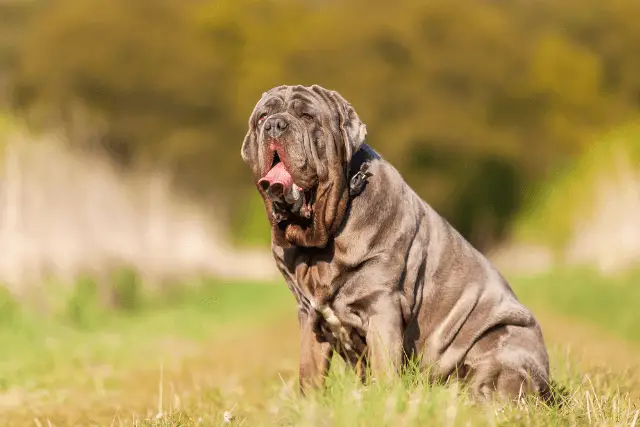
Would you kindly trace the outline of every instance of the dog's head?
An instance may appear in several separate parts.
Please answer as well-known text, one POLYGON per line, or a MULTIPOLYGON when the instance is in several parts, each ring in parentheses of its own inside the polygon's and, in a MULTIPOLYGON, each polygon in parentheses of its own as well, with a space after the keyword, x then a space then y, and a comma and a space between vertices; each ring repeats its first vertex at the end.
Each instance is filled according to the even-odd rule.
POLYGON ((315 85, 310 87, 298 86, 282 86, 276 87, 263 94, 250 116, 249 127, 241 149, 242 158, 251 168, 256 185, 263 199, 272 228, 273 243, 283 247, 293 245, 309 247, 324 247, 329 238, 342 224, 346 212, 349 194, 348 177, 349 164, 353 155, 360 147, 366 136, 366 127, 361 121, 352 106, 337 92, 315 85))

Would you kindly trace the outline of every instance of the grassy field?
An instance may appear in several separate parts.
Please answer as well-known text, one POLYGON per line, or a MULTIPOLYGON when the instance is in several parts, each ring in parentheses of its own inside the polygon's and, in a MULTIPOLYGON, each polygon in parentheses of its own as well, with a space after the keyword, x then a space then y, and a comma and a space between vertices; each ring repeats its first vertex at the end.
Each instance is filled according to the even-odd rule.
POLYGON ((326 390, 303 400, 297 394, 297 326, 293 298, 283 284, 203 282, 167 296, 152 298, 129 295, 137 303, 125 305, 115 312, 102 310, 91 287, 81 283, 72 294, 61 297, 56 309, 47 311, 21 308, 7 293, 0 296, 0 426, 124 426, 128 425, 189 426, 260 426, 275 425, 328 426, 493 425, 639 425, 640 381, 636 366, 640 352, 640 318, 633 302, 638 300, 638 275, 611 281, 586 272, 560 272, 538 277, 512 278, 516 291, 541 321, 551 354, 553 378, 568 392, 565 406, 551 408, 534 401, 500 408, 474 406, 456 384, 441 386, 427 385, 418 373, 408 374, 392 384, 374 384, 364 388, 341 363, 334 364, 326 390), (234 418, 225 423, 225 411, 234 418))

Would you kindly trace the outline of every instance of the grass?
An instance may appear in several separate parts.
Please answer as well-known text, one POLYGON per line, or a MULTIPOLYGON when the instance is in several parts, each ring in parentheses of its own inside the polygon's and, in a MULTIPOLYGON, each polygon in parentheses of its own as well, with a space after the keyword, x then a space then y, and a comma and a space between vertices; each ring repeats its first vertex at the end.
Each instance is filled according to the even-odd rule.
POLYGON ((330 375, 326 390, 318 393, 309 400, 299 400, 292 397, 289 419, 293 425, 314 426, 327 425, 356 426, 438 425, 533 425, 583 424, 587 422, 629 423, 635 415, 634 408, 628 400, 620 406, 619 396, 615 393, 598 391, 588 380, 581 383, 579 375, 572 373, 563 373, 562 380, 569 385, 569 393, 565 407, 548 407, 533 398, 519 404, 479 406, 470 401, 457 382, 446 386, 436 386, 426 383, 418 372, 408 373, 399 380, 387 385, 374 384, 367 387, 361 386, 351 372, 340 369, 330 375), (592 408, 597 403, 598 407, 592 408))
MULTIPOLYGON (((621 292, 633 291, 631 282, 611 285, 584 272, 571 274, 567 272, 543 277, 514 279, 519 296, 528 306, 545 308, 535 312, 542 322, 551 353, 553 377, 568 392, 565 406, 548 407, 534 400, 502 407, 474 405, 456 383, 445 385, 429 385, 419 373, 413 370, 394 382, 362 385, 340 360, 333 364, 326 388, 303 400, 297 393, 297 326, 293 299, 286 286, 255 283, 223 283, 207 280, 172 295, 151 297, 130 290, 136 286, 125 286, 124 294, 138 301, 105 311, 87 282, 76 284, 74 292, 62 299, 65 303, 45 315, 16 304, 8 294, 0 296, 0 426, 144 425, 149 426, 294 426, 525 425, 637 425, 640 383, 629 369, 636 358, 635 336, 620 329, 621 321, 631 310, 630 298, 613 298, 595 329, 588 315, 590 309, 576 310, 569 297, 587 305, 614 294, 613 286, 621 292), (619 356, 626 353, 625 362, 610 363, 609 349, 619 356), (78 307, 90 307, 90 312, 78 315, 78 307), (580 363, 576 354, 593 363, 580 363), (581 343, 578 351, 570 344, 581 343), (577 290, 592 296, 579 296, 577 290), (573 340, 584 335, 586 341, 573 340), (597 361, 597 353, 606 357, 597 361)), ((136 283, 125 275, 123 283, 136 283)))
MULTIPOLYGON (((216 284, 206 283, 196 289, 188 290, 160 299, 145 300, 145 306, 133 312, 122 310, 115 312, 100 310, 94 294, 86 289, 86 282, 82 280, 76 284, 76 292, 69 297, 67 310, 53 310, 47 318, 19 307, 5 291, 0 296, 0 380, 0 390, 15 386, 33 389, 55 385, 76 366, 109 363, 117 367, 146 361, 157 354, 159 346, 168 341, 202 341, 223 330, 227 332, 261 320, 289 299, 286 288, 253 283, 216 284), (85 314, 78 313, 78 305, 93 311, 85 314)), ((64 381, 83 382, 85 378, 74 377, 64 381)))
POLYGON ((595 327, 603 328, 611 332, 621 339, 640 342, 640 316, 638 312, 638 304, 640 300, 640 270, 628 273, 615 278, 604 278, 596 273, 586 270, 573 270, 569 271, 557 271, 536 276, 520 278, 514 281, 518 296, 530 305, 538 307, 545 306, 556 311, 580 320, 595 327))

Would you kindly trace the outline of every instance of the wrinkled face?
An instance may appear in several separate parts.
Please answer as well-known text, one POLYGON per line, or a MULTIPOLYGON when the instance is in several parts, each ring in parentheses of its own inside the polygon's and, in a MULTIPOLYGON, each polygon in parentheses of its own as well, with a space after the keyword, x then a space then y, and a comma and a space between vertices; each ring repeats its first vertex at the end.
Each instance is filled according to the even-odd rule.
POLYGON ((274 243, 281 246, 297 245, 311 247, 323 247, 343 221, 348 198, 347 173, 352 154, 360 147, 366 135, 366 128, 348 102, 336 92, 315 85, 310 87, 296 86, 280 86, 265 92, 249 118, 249 129, 242 146, 242 158, 251 168, 256 185, 265 203, 265 207, 271 223, 274 243))

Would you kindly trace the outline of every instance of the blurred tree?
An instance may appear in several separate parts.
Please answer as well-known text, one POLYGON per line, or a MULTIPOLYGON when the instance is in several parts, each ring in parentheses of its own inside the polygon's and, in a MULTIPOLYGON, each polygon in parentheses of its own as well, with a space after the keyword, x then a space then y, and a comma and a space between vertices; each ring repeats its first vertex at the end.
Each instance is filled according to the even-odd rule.
POLYGON ((24 30, 25 39, 11 57, 17 68, 12 83, 15 109, 47 124, 63 124, 77 147, 105 149, 118 163, 134 167, 162 167, 172 171, 180 188, 229 208, 229 214, 241 212, 253 185, 238 152, 251 110, 263 91, 280 84, 319 84, 340 91, 354 105, 369 128, 370 143, 401 171, 411 185, 480 248, 497 243, 520 206, 527 188, 553 168, 583 151, 593 132, 627 119, 640 105, 640 56, 630 54, 640 42, 640 27, 635 22, 640 6, 636 0, 552 1, 407 0, 393 3, 383 0, 316 1, 264 0, 171 1, 167 0, 88 0, 81 2, 49 0, 39 8, 24 30))
POLYGON ((19 57, 20 43, 23 37, 27 20, 33 15, 35 10, 38 5, 33 2, 26 2, 18 0, 4 0, 0 2, 0 108, 8 106, 10 99, 10 81, 12 77, 12 73, 15 69, 19 61, 19 57))

